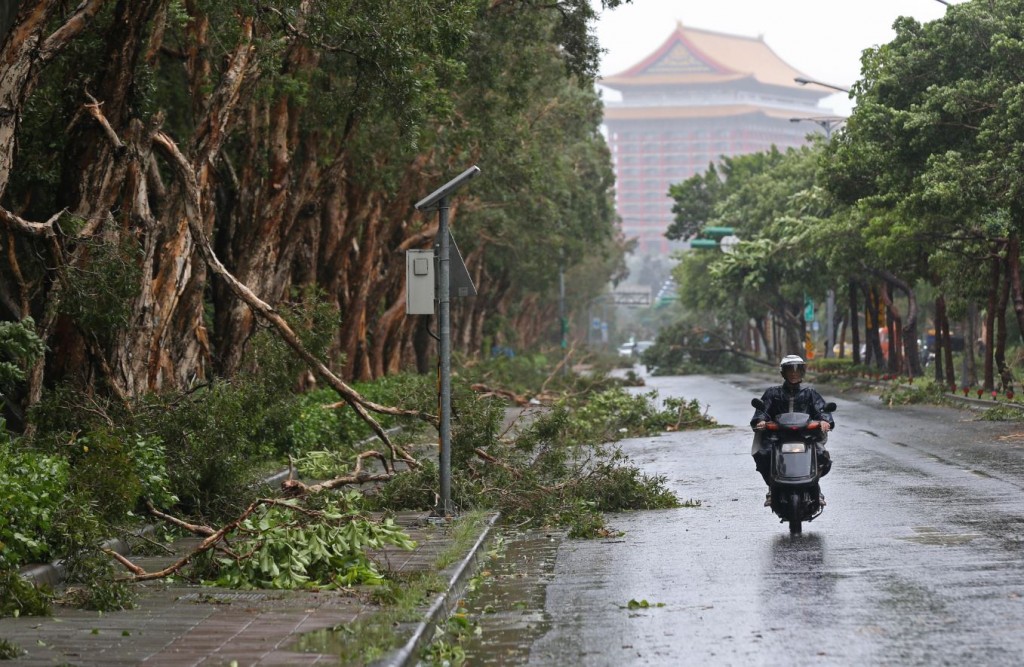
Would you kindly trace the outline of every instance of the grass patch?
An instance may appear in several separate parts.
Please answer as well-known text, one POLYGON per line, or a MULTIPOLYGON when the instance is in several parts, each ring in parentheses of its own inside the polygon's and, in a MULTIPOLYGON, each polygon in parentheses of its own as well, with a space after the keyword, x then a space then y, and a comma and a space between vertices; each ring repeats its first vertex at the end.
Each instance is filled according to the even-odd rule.
POLYGON ((444 570, 466 554, 478 538, 491 513, 478 510, 469 512, 457 519, 447 530, 451 531, 452 542, 443 550, 439 553, 434 564, 436 569, 444 570))

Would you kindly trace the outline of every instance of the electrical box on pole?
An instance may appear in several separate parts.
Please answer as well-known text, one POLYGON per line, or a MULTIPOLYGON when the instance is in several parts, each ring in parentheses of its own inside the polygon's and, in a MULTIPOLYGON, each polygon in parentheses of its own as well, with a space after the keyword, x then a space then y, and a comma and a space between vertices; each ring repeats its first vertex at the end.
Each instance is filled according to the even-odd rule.
POLYGON ((406 314, 411 315, 433 315, 435 310, 435 254, 433 250, 407 250, 406 255, 406 314))

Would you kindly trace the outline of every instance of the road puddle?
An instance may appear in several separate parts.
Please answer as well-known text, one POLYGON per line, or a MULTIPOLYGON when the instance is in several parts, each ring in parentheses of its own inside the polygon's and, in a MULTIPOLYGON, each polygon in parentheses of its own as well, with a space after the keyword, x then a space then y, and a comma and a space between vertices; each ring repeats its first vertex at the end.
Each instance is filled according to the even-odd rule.
POLYGON ((982 536, 976 533, 966 533, 960 534, 944 533, 933 527, 912 527, 917 534, 912 536, 906 536, 898 538, 905 541, 914 542, 920 544, 940 546, 953 546, 966 544, 982 536))

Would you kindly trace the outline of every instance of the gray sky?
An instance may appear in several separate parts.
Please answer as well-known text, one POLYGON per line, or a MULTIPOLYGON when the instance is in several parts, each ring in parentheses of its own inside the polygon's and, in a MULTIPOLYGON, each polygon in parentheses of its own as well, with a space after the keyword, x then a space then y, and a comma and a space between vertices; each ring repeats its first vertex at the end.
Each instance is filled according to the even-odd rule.
MULTIPOLYGON (((890 41, 895 36, 890 26, 899 15, 908 15, 923 23, 940 17, 947 8, 936 0, 633 0, 632 4, 603 12, 596 32, 603 48, 607 49, 601 68, 602 75, 612 75, 629 68, 654 51, 675 28, 677 20, 690 27, 754 37, 762 34, 766 43, 785 61, 811 78, 842 86, 849 86, 859 78, 861 53, 864 49, 890 41)), ((845 115, 852 110, 853 102, 842 93, 823 99, 822 109, 845 115)), ((955 4, 964 0, 951 0, 955 4)))

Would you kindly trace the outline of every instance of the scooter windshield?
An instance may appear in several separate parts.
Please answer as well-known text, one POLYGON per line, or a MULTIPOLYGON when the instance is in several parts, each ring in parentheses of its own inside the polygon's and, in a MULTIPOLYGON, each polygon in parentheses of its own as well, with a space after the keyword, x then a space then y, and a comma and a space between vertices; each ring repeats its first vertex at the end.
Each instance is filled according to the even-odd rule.
POLYGON ((810 415, 806 413, 793 412, 791 413, 783 413, 777 416, 776 421, 781 427, 788 428, 800 428, 806 426, 810 419, 810 415))

